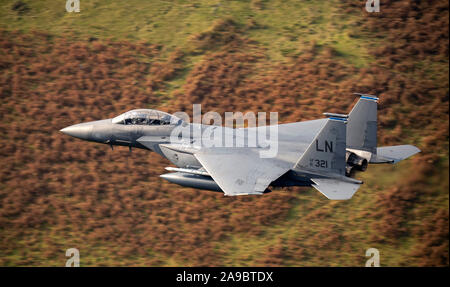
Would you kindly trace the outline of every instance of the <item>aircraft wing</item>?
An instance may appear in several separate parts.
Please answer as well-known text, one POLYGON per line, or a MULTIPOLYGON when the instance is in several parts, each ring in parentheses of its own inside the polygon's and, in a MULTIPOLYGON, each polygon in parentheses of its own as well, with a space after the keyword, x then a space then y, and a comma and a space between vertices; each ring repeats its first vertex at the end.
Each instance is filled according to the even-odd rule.
MULTIPOLYGON (((193 153, 196 158, 207 172, 225 193, 230 196, 238 195, 257 194, 262 194, 273 181, 277 179, 292 168, 297 160, 304 152, 310 144, 312 140, 323 127, 326 123, 328 119, 320 119, 309 121, 296 123, 277 125, 277 137, 275 140, 278 146, 276 154, 272 157, 265 158, 260 156, 260 153, 263 149, 259 147, 221 147, 205 148, 193 153)), ((261 127, 249 128, 247 131, 254 129, 261 131, 265 129, 271 129, 270 125, 261 127)))
POLYGON ((312 178, 311 181, 315 182, 312 186, 320 192, 330 200, 347 200, 351 198, 360 186, 360 184, 347 182, 341 180, 329 178, 312 178))
POLYGON ((231 196, 255 194, 262 194, 273 180, 275 180, 289 170, 291 166, 275 158, 260 158, 258 149, 244 148, 212 148, 198 152, 194 154, 203 167, 219 186, 224 191, 225 195, 231 196))
MULTIPOLYGON (((396 163, 413 155, 419 152, 421 150, 414 146, 410 145, 399 145, 397 146, 392 146, 378 147, 377 150, 376 156, 385 159, 390 160, 392 163, 396 163)), ((373 163, 377 163, 376 161, 373 163)))

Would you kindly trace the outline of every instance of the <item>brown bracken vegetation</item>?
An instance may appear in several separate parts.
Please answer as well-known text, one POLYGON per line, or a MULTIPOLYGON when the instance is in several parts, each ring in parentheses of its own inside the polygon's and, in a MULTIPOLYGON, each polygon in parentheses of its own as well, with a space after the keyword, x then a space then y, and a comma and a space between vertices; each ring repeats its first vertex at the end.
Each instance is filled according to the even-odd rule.
MULTIPOLYGON (((370 243, 397 245, 401 238, 413 238, 416 246, 410 255, 413 265, 448 265, 448 206, 435 205, 417 212, 410 212, 435 196, 431 180, 436 169, 445 168, 443 161, 448 161, 448 76, 426 68, 431 61, 448 62, 448 5, 441 1, 383 1, 384 16, 369 15, 369 21, 362 23, 354 36, 370 33, 389 36, 371 51, 375 60, 370 66, 358 68, 351 66, 331 48, 312 44, 288 63, 272 65, 257 44, 246 39, 245 31, 230 19, 219 21, 209 30, 192 37, 193 54, 206 53, 188 74, 184 85, 170 94, 161 93, 184 69, 184 53, 176 50, 168 57, 162 57, 161 47, 145 43, 116 42, 93 39, 73 40, 37 32, 28 34, 0 30, 0 160, 0 265, 47 265, 65 261, 64 249, 75 246, 84 252, 109 259, 84 261, 84 265, 223 265, 226 251, 219 247, 236 236, 254 238, 264 235, 266 229, 284 224, 299 201, 298 188, 291 188, 289 193, 277 191, 261 197, 224 198, 222 194, 177 187, 158 178, 169 163, 155 154, 140 150, 131 151, 118 148, 113 152, 106 146, 78 141, 61 134, 58 130, 74 123, 111 117, 133 108, 157 108, 171 112, 190 111, 193 103, 201 103, 203 111, 277 111, 282 122, 307 120, 319 117, 323 111, 347 112, 354 103, 352 91, 379 95, 379 145, 416 144, 424 151, 411 160, 413 174, 408 175, 389 189, 374 194, 375 206, 365 212, 373 221, 370 243)), ((303 230, 302 240, 279 238, 265 252, 251 262, 256 265, 302 265, 303 261, 314 257, 319 264, 327 264, 332 250, 353 253, 352 237, 331 221, 333 209, 323 209, 317 205, 301 220, 322 222, 319 230, 303 230)), ((364 258, 356 257, 348 258, 347 265, 362 264, 364 258)), ((347 13, 355 13, 362 5, 347 8, 347 13)))

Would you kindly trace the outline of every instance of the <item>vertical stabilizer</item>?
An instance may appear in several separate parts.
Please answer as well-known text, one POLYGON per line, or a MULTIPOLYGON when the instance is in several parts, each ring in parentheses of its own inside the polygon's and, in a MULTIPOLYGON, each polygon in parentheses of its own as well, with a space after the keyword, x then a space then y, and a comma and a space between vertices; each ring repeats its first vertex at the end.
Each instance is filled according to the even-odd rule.
POLYGON ((369 152, 376 155, 377 149, 377 104, 378 98, 370 95, 360 94, 356 94, 361 96, 359 100, 350 113, 348 117, 347 130, 347 148, 369 152))
POLYGON ((345 158, 346 154, 346 119, 338 117, 330 117, 327 122, 314 139, 305 152, 300 158, 293 169, 302 170, 300 169, 306 170, 345 175, 346 162, 345 158))

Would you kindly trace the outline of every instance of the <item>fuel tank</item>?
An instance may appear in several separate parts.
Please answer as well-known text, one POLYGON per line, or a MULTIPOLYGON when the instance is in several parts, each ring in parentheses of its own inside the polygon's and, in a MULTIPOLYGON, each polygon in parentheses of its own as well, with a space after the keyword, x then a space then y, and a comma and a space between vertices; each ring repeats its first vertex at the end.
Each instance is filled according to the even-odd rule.
POLYGON ((207 176, 198 175, 179 172, 175 172, 173 173, 169 173, 160 175, 160 177, 168 181, 182 186, 200 189, 222 192, 222 191, 215 181, 211 177, 207 176))

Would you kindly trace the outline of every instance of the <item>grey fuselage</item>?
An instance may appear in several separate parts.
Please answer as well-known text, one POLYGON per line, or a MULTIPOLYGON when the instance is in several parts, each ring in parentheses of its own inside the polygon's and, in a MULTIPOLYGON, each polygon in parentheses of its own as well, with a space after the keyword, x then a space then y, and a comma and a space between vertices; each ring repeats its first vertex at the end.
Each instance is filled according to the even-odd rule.
MULTIPOLYGON (((89 122, 72 125, 61 130, 63 133, 79 139, 110 145, 112 149, 114 145, 130 147, 130 152, 132 148, 138 148, 153 151, 159 154, 167 159, 179 168, 188 170, 195 169, 201 169, 201 165, 192 153, 164 148, 164 144, 171 143, 171 137, 172 132, 176 127, 190 130, 190 143, 194 142, 199 139, 193 131, 196 128, 203 130, 212 126, 205 125, 186 123, 182 121, 166 125, 135 125, 131 124, 127 125, 113 123, 113 119, 102 120, 89 122)), ((217 191, 221 191, 220 187, 216 184, 212 178, 208 176, 181 172, 175 172, 161 175, 162 178, 177 184, 188 187, 217 191)), ((290 171, 272 183, 272 186, 282 187, 285 186, 310 186, 311 182, 308 178, 294 171, 290 171)), ((236 129, 227 129, 232 132, 236 129)))

